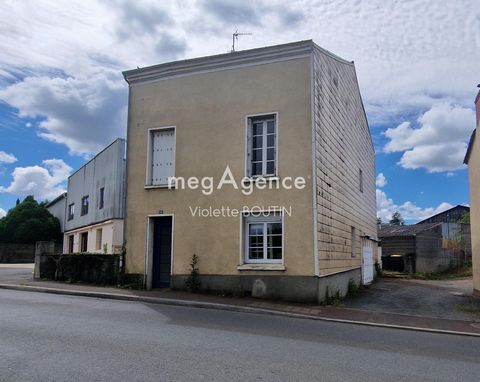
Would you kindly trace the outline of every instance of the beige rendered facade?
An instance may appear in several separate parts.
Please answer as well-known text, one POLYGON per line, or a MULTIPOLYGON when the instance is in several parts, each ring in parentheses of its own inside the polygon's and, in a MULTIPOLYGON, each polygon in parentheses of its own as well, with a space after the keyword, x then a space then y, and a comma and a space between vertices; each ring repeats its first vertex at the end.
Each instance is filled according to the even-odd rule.
POLYGON ((298 300, 320 301, 329 293, 345 293, 350 278, 360 284, 364 262, 363 280, 369 283, 373 269, 372 255, 376 257, 376 226, 374 152, 353 65, 316 46, 311 40, 160 65, 124 72, 130 87, 127 148, 126 249, 126 273, 142 278, 146 287, 167 286, 182 289, 189 273, 192 254, 198 255, 202 289, 298 300), (173 188, 166 186, 167 176, 199 179, 200 184, 173 188), (222 178, 236 181, 239 189, 228 183, 217 189, 222 178), (202 187, 202 179, 211 179, 215 188, 202 187))
POLYGON ((470 220, 471 234, 472 256, 474 294, 480 297, 480 145, 476 136, 476 131, 480 125, 480 90, 475 100, 476 112, 476 129, 473 131, 465 158, 464 163, 468 164, 469 178, 470 202, 470 220))

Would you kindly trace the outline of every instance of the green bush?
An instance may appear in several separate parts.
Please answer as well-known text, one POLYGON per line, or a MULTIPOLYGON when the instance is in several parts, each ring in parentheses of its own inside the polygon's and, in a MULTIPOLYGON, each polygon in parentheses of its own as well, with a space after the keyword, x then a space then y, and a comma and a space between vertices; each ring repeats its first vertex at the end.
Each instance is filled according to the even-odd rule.
POLYGON ((186 281, 186 285, 189 291, 194 293, 199 291, 201 286, 199 270, 197 264, 198 266, 198 256, 195 254, 193 254, 190 265, 191 269, 190 274, 186 281))

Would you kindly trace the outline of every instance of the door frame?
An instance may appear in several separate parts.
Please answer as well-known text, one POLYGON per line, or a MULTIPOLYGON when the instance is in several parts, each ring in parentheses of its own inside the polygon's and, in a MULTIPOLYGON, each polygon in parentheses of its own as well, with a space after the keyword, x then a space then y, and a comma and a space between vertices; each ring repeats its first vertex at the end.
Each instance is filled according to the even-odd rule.
POLYGON ((171 251, 171 264, 170 275, 173 276, 174 270, 174 214, 152 214, 147 216, 147 220, 146 224, 147 228, 146 233, 146 249, 145 253, 144 276, 144 283, 147 290, 152 289, 153 267, 153 232, 154 228, 153 219, 157 218, 166 217, 171 217, 172 219, 171 251))

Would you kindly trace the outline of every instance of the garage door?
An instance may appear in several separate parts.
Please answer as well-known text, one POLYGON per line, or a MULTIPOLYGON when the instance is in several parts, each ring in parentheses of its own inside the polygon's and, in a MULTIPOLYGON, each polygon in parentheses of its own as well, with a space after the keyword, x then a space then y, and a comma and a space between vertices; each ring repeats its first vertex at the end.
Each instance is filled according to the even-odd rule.
POLYGON ((364 285, 373 282, 374 272, 373 247, 373 243, 370 239, 366 238, 362 238, 362 281, 364 285))

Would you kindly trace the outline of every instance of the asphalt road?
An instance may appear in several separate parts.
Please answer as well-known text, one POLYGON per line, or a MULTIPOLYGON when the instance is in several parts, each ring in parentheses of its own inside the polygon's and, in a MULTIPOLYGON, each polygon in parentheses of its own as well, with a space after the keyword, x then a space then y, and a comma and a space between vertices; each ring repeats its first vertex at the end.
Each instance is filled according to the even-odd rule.
POLYGON ((16 291, 0 290, 0 381, 351 381, 478 381, 480 374, 480 338, 424 333, 410 331, 277 317, 273 316, 106 300, 16 291))

